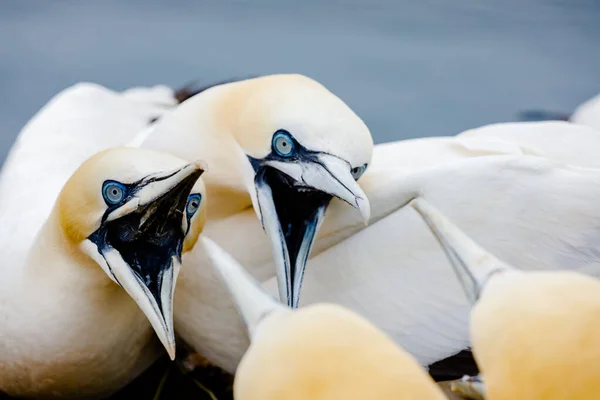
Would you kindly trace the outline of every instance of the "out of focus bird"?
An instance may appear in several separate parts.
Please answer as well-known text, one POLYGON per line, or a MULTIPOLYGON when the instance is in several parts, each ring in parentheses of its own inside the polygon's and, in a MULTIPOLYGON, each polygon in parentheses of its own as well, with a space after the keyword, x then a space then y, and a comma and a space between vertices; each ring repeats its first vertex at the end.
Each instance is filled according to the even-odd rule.
POLYGON ((310 399, 314 400, 359 399, 373 398, 385 400, 405 399, 441 400, 446 398, 441 391, 413 357, 394 343, 390 338, 366 320, 350 310, 331 304, 317 304, 294 310, 278 303, 226 252, 209 239, 202 238, 203 244, 214 267, 222 278, 230 292, 252 338, 252 342, 237 369, 234 386, 234 397, 239 400, 292 400, 310 399))
POLYGON ((532 110, 524 111, 519 114, 520 119, 524 121, 546 121, 550 120, 569 121, 581 125, 592 127, 600 130, 600 94, 587 100, 575 108, 574 112, 570 114, 566 113, 556 112, 541 110, 532 110))
POLYGON ((479 246, 426 200, 419 198, 411 203, 425 221, 444 250, 472 306, 470 330, 474 354, 485 380, 486 397, 491 400, 512 399, 550 400, 567 399, 580 400, 597 398, 600 393, 600 323, 597 318, 600 311, 600 283, 597 279, 572 271, 523 271, 503 262, 479 246))

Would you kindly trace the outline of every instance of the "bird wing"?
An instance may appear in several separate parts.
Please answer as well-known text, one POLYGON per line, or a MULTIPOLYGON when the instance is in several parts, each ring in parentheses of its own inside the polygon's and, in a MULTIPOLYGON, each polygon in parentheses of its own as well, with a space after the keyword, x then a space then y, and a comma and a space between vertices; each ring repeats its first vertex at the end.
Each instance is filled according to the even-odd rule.
POLYGON ((600 131, 591 127, 562 121, 546 121, 544 122, 531 122, 503 123, 488 125, 478 128, 465 131, 458 135, 457 138, 463 139, 479 139, 493 141, 509 142, 521 146, 533 149, 536 154, 547 158, 571 164, 592 167, 600 168, 600 159, 596 151, 600 146, 600 131))

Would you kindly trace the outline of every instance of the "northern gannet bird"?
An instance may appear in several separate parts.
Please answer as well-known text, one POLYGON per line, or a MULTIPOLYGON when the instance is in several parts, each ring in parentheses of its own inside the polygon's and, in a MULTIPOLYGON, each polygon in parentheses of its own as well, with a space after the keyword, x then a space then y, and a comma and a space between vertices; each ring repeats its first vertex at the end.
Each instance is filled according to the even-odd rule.
POLYGON ((514 399, 551 400, 566 399, 583 400, 597 398, 600 393, 600 322, 597 317, 600 312, 600 283, 597 279, 571 271, 522 271, 500 260, 478 245, 425 200, 418 198, 412 204, 426 222, 444 250, 472 305, 470 330, 475 358, 485 378, 486 393, 489 400, 514 399))
POLYGON ((211 219, 221 219, 253 209, 268 237, 276 262, 280 299, 293 307, 297 306, 304 271, 314 238, 323 220, 327 206, 335 196, 358 210, 364 221, 368 221, 370 210, 367 198, 356 181, 364 172, 371 158, 373 143, 369 130, 359 117, 342 101, 317 82, 300 75, 273 75, 216 86, 186 101, 174 110, 164 115, 147 138, 144 132, 142 147, 165 151, 186 159, 203 158, 211 167, 211 173, 205 180, 211 203, 209 214, 211 219))
POLYGON ((356 313, 342 307, 330 304, 317 304, 299 309, 291 309, 274 300, 231 256, 209 239, 201 238, 213 266, 224 281, 246 325, 252 341, 237 370, 234 383, 234 397, 239 400, 313 400, 362 399, 373 398, 385 400, 405 399, 438 400, 447 399, 444 395, 413 357, 394 343, 389 337, 356 313))
MULTIPOLYGON (((308 254, 307 242, 313 237, 314 211, 320 205, 306 200, 308 186, 319 189, 310 179, 301 180, 299 172, 320 167, 296 155, 287 159, 277 154, 277 147, 299 149, 337 154, 348 161, 338 174, 345 174, 344 182, 354 185, 350 167, 354 168, 361 187, 346 193, 346 201, 361 190, 369 199, 372 211, 368 229, 355 211, 335 198, 330 201, 326 216, 312 249, 309 267, 304 271, 303 304, 334 302, 367 316, 427 367, 468 347, 467 321, 468 309, 435 241, 410 208, 403 208, 418 192, 426 195, 484 240, 496 253, 522 266, 534 268, 541 259, 554 268, 580 269, 593 274, 600 274, 600 259, 589 248, 586 234, 600 228, 600 216, 593 204, 600 193, 600 172, 565 165, 558 155, 554 160, 531 156, 539 151, 507 141, 471 138, 430 140, 432 152, 415 153, 403 164, 403 156, 394 157, 394 145, 388 145, 369 162, 372 143, 364 124, 338 99, 321 86, 305 77, 283 75, 267 77, 218 86, 190 99, 163 116, 141 146, 167 151, 185 159, 205 158, 213 168, 205 180, 212 205, 205 233, 242 263, 270 292, 287 298, 286 281, 299 275, 290 276, 289 254, 308 254), (265 186, 261 174, 268 172, 274 178, 265 186), (436 153, 445 157, 445 162, 436 162, 436 153), (491 212, 478 212, 483 203, 491 212), (419 156, 430 157, 428 162, 419 162, 419 156), (374 164, 363 173, 362 164, 374 164), (288 245, 303 252, 286 251, 288 245), (325 107, 331 101, 336 113, 325 107), (261 221, 268 235, 261 232, 261 221), (295 138, 290 142, 285 131, 295 138), (528 252, 531 242, 536 248, 528 252), (433 266, 424 271, 423 264, 433 266)), ((214 363, 233 373, 249 342, 225 289, 210 271, 203 246, 198 246, 183 258, 184 265, 175 302, 175 326, 182 339, 214 363)), ((330 174, 310 175, 333 182, 330 174)), ((301 263, 306 259, 291 256, 301 263)))
POLYGON ((85 161, 64 185, 53 208, 31 241, 25 246, 6 234, 0 243, 4 261, 0 266, 0 391, 17 397, 70 397, 81 398, 105 396, 121 388, 149 366, 162 353, 153 331, 173 358, 176 351, 172 321, 173 293, 181 262, 181 254, 192 250, 205 221, 204 186, 198 178, 204 171, 198 162, 188 163, 169 154, 140 149, 118 148, 102 152, 85 161))

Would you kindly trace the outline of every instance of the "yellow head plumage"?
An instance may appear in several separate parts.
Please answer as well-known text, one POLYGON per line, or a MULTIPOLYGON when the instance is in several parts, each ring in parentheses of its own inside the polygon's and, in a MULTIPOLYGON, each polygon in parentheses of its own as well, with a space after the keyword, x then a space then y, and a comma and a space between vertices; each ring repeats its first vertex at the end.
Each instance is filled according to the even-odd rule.
POLYGON ((209 239, 201 238, 202 242, 213 265, 223 278, 231 293, 249 330, 252 341, 237 370, 234 385, 234 397, 239 400, 354 400, 374 399, 389 400, 404 399, 437 400, 446 399, 441 391, 414 358, 400 348, 389 338, 366 320, 353 312, 337 305, 320 304, 292 310, 273 300, 233 258, 209 239))
MULTIPOLYGON (((90 158, 80 166, 68 181, 59 195, 54 212, 67 243, 71 244, 75 255, 84 255, 99 265, 110 278, 127 292, 145 314, 171 357, 175 357, 175 342, 172 311, 175 286, 181 263, 181 254, 191 249, 196 242, 206 219, 204 186, 199 177, 204 170, 199 162, 190 163, 169 154, 135 148, 117 148, 104 151, 90 158)), ((80 265, 91 265, 85 262, 80 265)))
POLYGON ((143 146, 169 152, 186 159, 203 158, 211 164, 211 172, 205 177, 211 201, 210 218, 219 219, 253 208, 269 239, 274 256, 281 299, 286 299, 289 305, 296 306, 302 283, 303 271, 314 239, 331 200, 337 198, 357 209, 366 223, 370 215, 370 204, 358 182, 372 158, 373 141, 367 126, 344 102, 320 84, 304 76, 292 74, 267 76, 216 86, 182 103, 178 108, 161 119, 151 135, 145 139, 143 146), (291 222, 286 209, 300 210, 291 222))
POLYGON ((385 400, 408 399, 441 399, 445 398, 433 381, 413 357, 399 347, 383 333, 363 318, 344 308, 334 305, 322 304, 307 307, 283 314, 275 314, 265 318, 253 338, 251 346, 238 367, 234 390, 238 400, 297 400, 378 399, 385 400))
POLYGON ((283 129, 291 133, 298 142, 313 151, 329 153, 344 159, 354 167, 369 163, 372 155, 373 141, 367 126, 342 100, 319 83, 305 76, 296 74, 281 74, 261 77, 228 85, 227 94, 217 109, 220 125, 232 134, 245 153, 255 158, 264 158, 271 150, 271 138, 276 131, 283 129))
POLYGON ((600 391, 600 281, 578 273, 554 271, 499 275, 489 280, 471 314, 471 330, 472 346, 475 358, 485 379, 486 391, 490 400, 515 399, 548 400, 560 399, 579 400, 598 398, 600 391))
MULTIPOLYGON (((65 185, 59 195, 56 206, 61 226, 67 239, 74 244, 79 244, 99 228, 102 218, 108 207, 103 197, 102 190, 103 183, 108 180, 113 180, 128 184, 139 181, 148 175, 172 170, 184 166, 187 162, 169 154, 145 149, 123 147, 105 150, 91 157, 82 164, 70 178, 65 185)), ((199 193, 202 197, 200 208, 193 217, 189 232, 185 237, 184 252, 190 250, 196 242, 203 228, 206 218, 206 198, 205 189, 202 179, 198 179, 192 189, 191 193, 199 193)))
POLYGON ((471 337, 473 353, 485 381, 487 398, 491 400, 517 399, 540 400, 557 400, 561 399, 580 400, 598 398, 600 390, 600 280, 571 271, 520 271, 501 261, 479 246, 432 206, 422 199, 413 201, 414 208, 421 214, 445 250, 468 296, 474 303, 471 315, 471 337))

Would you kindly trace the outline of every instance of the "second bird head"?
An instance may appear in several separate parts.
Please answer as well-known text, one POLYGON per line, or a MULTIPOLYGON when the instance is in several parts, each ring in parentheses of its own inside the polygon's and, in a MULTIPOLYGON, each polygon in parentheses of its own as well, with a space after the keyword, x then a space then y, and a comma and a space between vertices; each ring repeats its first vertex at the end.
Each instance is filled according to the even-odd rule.
POLYGON ((187 162, 169 154, 134 148, 115 148, 99 153, 84 162, 63 187, 56 204, 62 230, 76 251, 82 252, 96 262, 111 280, 124 289, 144 313, 172 359, 175 355, 175 339, 173 327, 173 295, 183 253, 193 248, 203 227, 205 219, 204 185, 199 178, 205 169, 200 162, 187 162))

